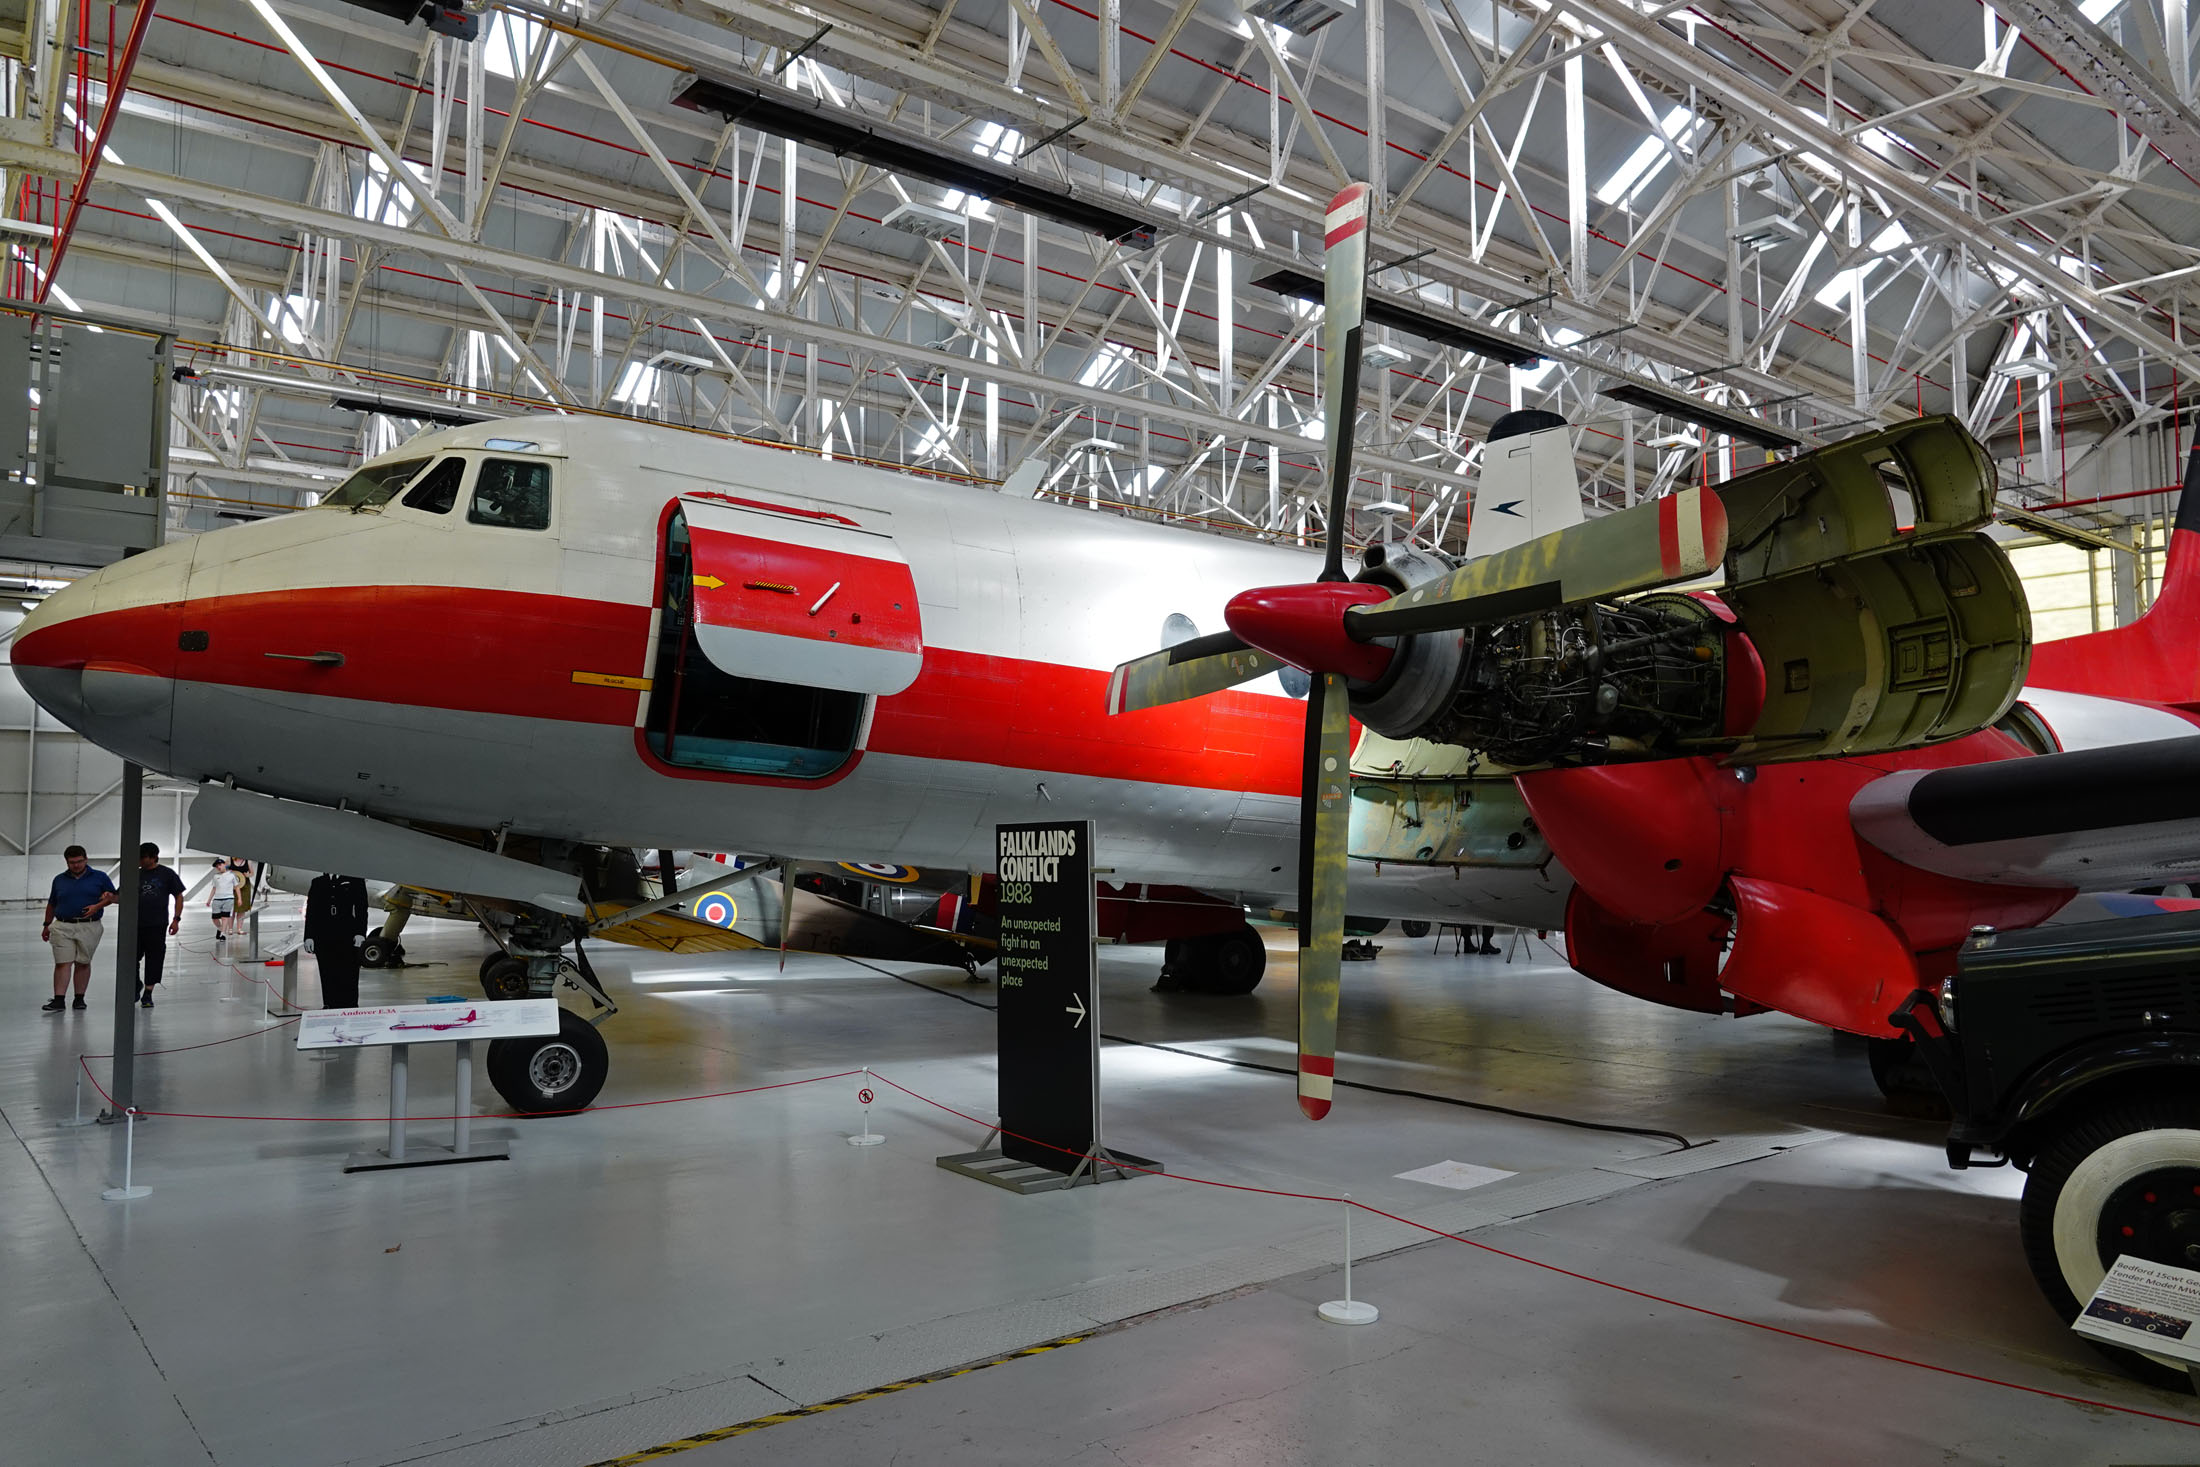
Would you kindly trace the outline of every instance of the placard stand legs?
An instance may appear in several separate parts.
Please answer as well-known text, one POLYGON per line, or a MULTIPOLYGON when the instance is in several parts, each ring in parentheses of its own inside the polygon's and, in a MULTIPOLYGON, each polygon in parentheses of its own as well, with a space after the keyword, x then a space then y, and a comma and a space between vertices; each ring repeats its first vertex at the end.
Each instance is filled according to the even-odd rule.
POLYGON ((1083 1184, 1128 1180, 1144 1175, 1164 1173, 1165 1168, 1158 1162, 1112 1148, 1100 1147, 1091 1155, 1080 1158, 1072 1171, 1065 1173, 1049 1167, 1006 1156, 996 1147, 935 1158, 938 1167, 1024 1195, 1061 1190, 1083 1184))
POLYGON ((475 1149, 471 1143, 471 1114, 473 1067, 472 1040, 462 1039, 454 1042, 453 1144, 449 1147, 409 1140, 406 1133, 408 1108, 409 1044, 390 1044, 391 1104, 387 1145, 384 1149, 352 1153, 344 1167, 345 1172, 368 1171, 508 1159, 511 1151, 505 1145, 475 1149))

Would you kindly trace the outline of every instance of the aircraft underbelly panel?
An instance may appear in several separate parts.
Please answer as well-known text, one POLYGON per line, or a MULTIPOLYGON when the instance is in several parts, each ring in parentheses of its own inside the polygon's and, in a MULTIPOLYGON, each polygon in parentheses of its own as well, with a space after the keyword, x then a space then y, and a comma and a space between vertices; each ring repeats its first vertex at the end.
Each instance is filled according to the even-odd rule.
POLYGON ((697 639, 705 656, 722 671, 754 679, 883 695, 901 692, 914 682, 922 666, 924 642, 918 598, 911 571, 889 535, 865 531, 839 515, 816 519, 772 514, 690 495, 681 501, 692 545, 697 639))

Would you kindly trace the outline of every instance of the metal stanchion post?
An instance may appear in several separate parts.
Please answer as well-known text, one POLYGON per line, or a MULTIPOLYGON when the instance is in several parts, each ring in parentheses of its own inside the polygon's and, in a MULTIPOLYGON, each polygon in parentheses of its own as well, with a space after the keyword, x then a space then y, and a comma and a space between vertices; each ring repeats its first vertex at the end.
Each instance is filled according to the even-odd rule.
POLYGON ((134 1157, 134 1127, 138 1114, 133 1106, 124 1112, 126 1127, 125 1156, 125 1175, 122 1187, 105 1189, 102 1194, 103 1200, 116 1201, 132 1200, 150 1195, 150 1187, 134 1185, 133 1169, 134 1157))
POLYGON ((399 1044, 391 1046, 391 1109, 386 1153, 391 1162, 403 1162, 405 1155, 405 1119, 408 1108, 407 1084, 409 1065, 409 1045, 399 1044))
POLYGON ((453 1154, 460 1157, 467 1154, 470 1142, 471 1100, 473 1071, 472 1058, 472 1041, 462 1039, 455 1043, 455 1089, 453 1154))
POLYGON ((1341 1196, 1345 1211, 1344 1296, 1341 1300, 1329 1301, 1318 1306, 1318 1316, 1327 1322, 1351 1325, 1371 1324, 1379 1318, 1379 1312, 1376 1307, 1363 1301, 1356 1301, 1352 1295, 1352 1216, 1354 1211, 1349 1192, 1341 1196))
POLYGON ((850 1146, 867 1147, 881 1144, 885 1138, 870 1131, 868 1124, 868 1109, 875 1095, 870 1085, 871 1073, 866 1065, 862 1072, 864 1081, 857 1094, 862 1114, 862 1129, 860 1134, 845 1138, 850 1146))
POLYGON ((71 1118, 57 1123, 64 1127, 80 1127, 97 1124, 97 1117, 87 1117, 82 1111, 82 1093, 84 1074, 84 1066, 80 1055, 76 1070, 73 1112, 71 1118))

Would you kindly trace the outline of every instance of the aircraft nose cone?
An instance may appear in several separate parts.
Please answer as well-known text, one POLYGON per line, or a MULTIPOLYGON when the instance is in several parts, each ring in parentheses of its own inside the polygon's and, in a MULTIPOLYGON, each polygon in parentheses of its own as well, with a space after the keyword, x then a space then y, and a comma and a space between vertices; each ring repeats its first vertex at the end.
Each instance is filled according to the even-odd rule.
POLYGON ((132 762, 162 769, 169 749, 175 686, 173 679, 178 614, 191 560, 189 545, 161 548, 87 575, 49 596, 18 625, 10 652, 16 676, 30 697, 44 710, 100 746, 132 762))

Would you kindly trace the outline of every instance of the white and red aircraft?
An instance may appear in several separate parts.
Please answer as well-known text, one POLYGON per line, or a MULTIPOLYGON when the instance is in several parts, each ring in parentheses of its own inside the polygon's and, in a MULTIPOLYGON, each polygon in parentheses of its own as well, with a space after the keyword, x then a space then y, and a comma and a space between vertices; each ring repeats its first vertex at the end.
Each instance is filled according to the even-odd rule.
MULTIPOLYGON (((14 638, 15 671, 41 706, 124 759, 196 782, 195 844, 515 903, 536 918, 501 936, 544 988, 620 874, 605 852, 734 845, 800 861, 871 859, 983 872, 995 821, 1091 817, 1128 907, 1155 895, 1135 935, 1178 939, 1178 966, 1218 988, 1249 989, 1262 963, 1245 904, 1302 913, 1302 1105, 1327 1110, 1342 914, 1568 928, 1572 961, 1589 976, 1657 1001, 1743 1013, 1763 1006, 1883 1037, 1894 1001, 1939 967, 1972 925, 2040 921, 2072 892, 2178 880, 2192 868, 2200 553, 2181 520, 2161 601, 2137 627, 2040 650, 2023 688, 2028 631, 2014 575, 1978 529, 1992 506, 1987 461, 1953 424, 1928 419, 1583 522, 1564 428, 1528 413, 1493 432, 1468 562, 1377 546, 1348 582, 1337 535, 1323 558, 619 419, 547 416, 435 431, 365 465, 316 509, 153 550, 86 577, 31 612, 14 638), (1639 594, 1725 565, 1721 595, 1639 594), (1510 540, 1498 506, 1532 506, 1510 540), (2076 780, 2086 800, 2041 803, 2076 780)), ((1331 208, 1328 401, 1355 401, 1364 198, 1348 189, 1331 208)), ((601 1084, 601 1038, 577 1018, 525 1074, 501 1090, 521 1108, 569 1109, 601 1084)), ((1333 526, 1343 525, 1351 421, 1332 412, 1333 526)))

